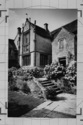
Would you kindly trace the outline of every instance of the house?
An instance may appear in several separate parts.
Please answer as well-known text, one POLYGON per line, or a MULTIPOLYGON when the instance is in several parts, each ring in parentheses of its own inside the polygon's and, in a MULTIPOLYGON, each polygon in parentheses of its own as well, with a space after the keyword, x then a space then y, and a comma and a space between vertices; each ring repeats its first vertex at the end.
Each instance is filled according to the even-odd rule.
POLYGON ((76 20, 72 22, 71 22, 68 24, 55 30, 51 32, 52 38, 52 62, 57 61, 61 64, 63 64, 65 67, 72 59, 77 60, 77 20, 76 20))
POLYGON ((48 25, 47 23, 45 24, 44 25, 45 28, 42 28, 37 25, 36 26, 36 21, 33 22, 35 23, 31 23, 31 19, 26 18, 25 24, 22 25, 22 30, 19 26, 17 29, 18 30, 15 40, 14 40, 19 52, 19 58, 20 66, 34 66, 43 67, 47 64, 50 64, 51 62, 52 55, 50 54, 52 54, 52 50, 51 37, 50 33, 48 29, 48 25))
POLYGON ((15 44, 13 39, 9 39, 8 43, 9 41, 8 46, 9 50, 8 53, 9 57, 8 58, 8 66, 9 68, 14 67, 15 67, 19 68, 18 55, 18 51, 15 44))
POLYGON ((31 21, 31 18, 26 18, 26 20, 24 24, 22 24, 22 28, 18 27, 17 30, 17 34, 14 41, 18 49, 19 56, 19 60, 20 66, 34 66, 43 67, 48 64, 51 64, 51 62, 58 61, 59 61, 59 63, 64 65, 65 66, 73 59, 77 60, 77 20, 76 20, 57 29, 51 32, 50 32, 48 28, 48 24, 46 23, 44 24, 44 28, 41 27, 36 24, 36 19, 33 24, 31 21))

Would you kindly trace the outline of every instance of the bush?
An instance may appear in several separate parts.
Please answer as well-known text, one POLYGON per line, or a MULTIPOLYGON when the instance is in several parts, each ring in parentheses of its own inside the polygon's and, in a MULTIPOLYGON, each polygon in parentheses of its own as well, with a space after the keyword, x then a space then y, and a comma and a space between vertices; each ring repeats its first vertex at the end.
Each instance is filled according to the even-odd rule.
POLYGON ((68 66, 66 70, 66 73, 64 77, 64 80, 68 81, 72 84, 73 82, 75 86, 76 84, 76 76, 77 78, 76 71, 76 62, 71 63, 73 62, 70 63, 72 64, 68 66))
POLYGON ((23 68, 26 73, 29 74, 29 78, 30 76, 34 76, 36 78, 42 77, 44 74, 44 70, 42 68, 36 67, 29 67, 31 68, 27 67, 25 68, 23 68))
POLYGON ((55 79, 55 80, 59 79, 65 75, 65 68, 61 65, 56 62, 57 63, 53 63, 50 65, 46 65, 44 69, 44 72, 47 78, 50 79, 55 79))
POLYGON ((47 88, 45 94, 47 99, 51 99, 55 98, 56 94, 56 89, 52 88, 47 88))
POLYGON ((34 79, 33 78, 33 76, 31 74, 27 73, 25 74, 21 77, 23 81, 26 81, 34 79))
POLYGON ((12 77, 11 78, 8 83, 8 86, 9 90, 14 91, 18 91, 17 84, 16 83, 16 79, 12 77))
POLYGON ((22 91, 27 94, 30 93, 30 89, 25 81, 23 84, 22 91))
POLYGON ((76 86, 75 88, 76 84, 76 63, 74 60, 72 64, 72 61, 66 69, 66 73, 64 77, 62 78, 63 80, 63 84, 64 84, 62 88, 64 92, 71 93, 72 94, 76 94, 76 86))
POLYGON ((43 69, 36 67, 32 69, 31 72, 32 75, 37 78, 42 77, 44 74, 43 69))
POLYGON ((64 68, 62 64, 61 66, 60 64, 56 62, 51 64, 52 65, 46 65, 44 69, 44 73, 47 78, 50 79, 54 79, 57 83, 58 87, 59 87, 65 92, 75 94, 76 93, 76 89, 73 87, 76 86, 76 75, 77 77, 76 72, 76 63, 73 59, 69 64, 69 65, 65 67, 64 68))
POLYGON ((27 84, 27 82, 20 79, 17 79, 13 85, 13 90, 11 85, 10 87, 11 89, 9 90, 18 91, 16 90, 20 91, 19 90, 23 91, 23 92, 28 94, 29 92, 30 94, 30 89, 27 84))
POLYGON ((42 68, 34 67, 31 68, 27 67, 29 68, 25 67, 27 68, 23 68, 15 69, 13 68, 9 69, 8 73, 9 75, 8 74, 9 82, 12 77, 17 78, 19 77, 24 81, 32 80, 34 78, 32 77, 40 78, 38 77, 43 77, 44 75, 44 70, 42 68))
POLYGON ((16 86, 16 78, 14 78, 13 74, 13 70, 12 69, 8 71, 8 86, 9 90, 13 90, 11 91, 15 90, 18 90, 16 86))
POLYGON ((63 92, 69 93, 72 94, 76 94, 76 88, 73 82, 71 82, 66 79, 63 80, 64 86, 62 88, 63 92))
POLYGON ((28 79, 32 79, 30 78, 29 74, 25 73, 22 69, 19 69, 17 70, 16 69, 14 70, 14 68, 9 69, 9 71, 8 71, 8 86, 10 91, 11 90, 11 91, 19 91, 19 90, 22 90, 24 93, 29 93, 30 91, 29 87, 28 87, 27 82, 26 82, 28 79), (23 76, 22 76, 23 75, 23 76), (21 76, 21 77, 20 76, 21 76), (20 78, 19 77, 20 77, 20 78))

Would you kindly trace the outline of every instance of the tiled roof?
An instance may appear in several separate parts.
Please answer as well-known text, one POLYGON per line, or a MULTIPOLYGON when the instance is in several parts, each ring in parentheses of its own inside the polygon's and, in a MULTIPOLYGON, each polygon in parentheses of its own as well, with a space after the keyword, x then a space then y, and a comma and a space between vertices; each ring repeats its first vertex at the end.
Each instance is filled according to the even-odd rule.
MULTIPOLYGON (((48 38, 49 39, 51 38, 50 32, 45 30, 45 29, 37 25, 36 25, 28 20, 27 20, 31 24, 31 26, 33 26, 35 29, 36 34, 40 35, 41 36, 45 38, 48 38)), ((25 24, 26 24, 26 23, 25 24)), ((25 25, 26 26, 26 25, 25 25)))
POLYGON ((51 39, 51 36, 49 31, 47 31, 43 28, 37 25, 34 25, 32 22, 31 25, 33 25, 35 28, 36 35, 37 34, 45 38, 47 38, 51 39))
POLYGON ((36 34, 37 34, 45 38, 52 39, 55 37, 53 36, 57 36, 60 31, 62 28, 62 27, 69 31, 70 32, 76 34, 77 32, 77 20, 75 20, 57 29, 51 32, 47 31, 43 28, 37 25, 35 25, 31 22, 28 20, 29 23, 34 27, 35 27, 35 30, 36 34))
POLYGON ((37 34, 45 38, 51 38, 50 33, 51 32, 47 31, 44 29, 36 25, 36 29, 35 30, 37 34))
POLYGON ((68 30, 68 31, 72 33, 76 33, 77 29, 77 20, 74 20, 74 21, 64 26, 63 27, 68 30))
POLYGON ((52 38, 54 38, 54 36, 57 36, 60 31, 61 31, 62 27, 66 29, 67 30, 72 33, 77 34, 77 20, 75 20, 71 22, 53 31, 51 33, 52 38))

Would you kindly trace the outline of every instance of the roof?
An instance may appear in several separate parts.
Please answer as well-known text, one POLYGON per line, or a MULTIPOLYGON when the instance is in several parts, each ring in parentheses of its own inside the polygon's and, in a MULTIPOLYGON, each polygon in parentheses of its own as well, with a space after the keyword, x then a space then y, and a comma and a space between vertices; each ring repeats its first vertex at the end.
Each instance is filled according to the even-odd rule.
POLYGON ((45 30, 45 29, 42 28, 36 25, 35 30, 36 33, 41 36, 45 38, 51 38, 50 32, 45 30))
POLYGON ((73 21, 57 29, 51 32, 47 31, 43 28, 39 26, 34 24, 28 20, 27 20, 34 28, 35 26, 35 30, 36 34, 37 34, 45 38, 52 39, 55 37, 53 36, 57 36, 60 31, 61 31, 62 27, 64 28, 68 31, 72 33, 77 34, 77 19, 73 21))
POLYGON ((77 34, 77 20, 74 20, 74 21, 64 26, 64 28, 68 30, 70 32, 75 34, 76 32, 77 34))
POLYGON ((51 33, 52 38, 54 38, 54 36, 57 36, 60 31, 61 31, 62 27, 66 29, 68 31, 72 33, 77 34, 77 20, 75 20, 71 22, 53 31, 51 33))
POLYGON ((46 38, 50 39, 51 37, 50 32, 45 30, 45 29, 39 26, 34 24, 28 20, 29 23, 34 27, 35 27, 35 30, 36 34, 37 34, 45 38, 46 38))

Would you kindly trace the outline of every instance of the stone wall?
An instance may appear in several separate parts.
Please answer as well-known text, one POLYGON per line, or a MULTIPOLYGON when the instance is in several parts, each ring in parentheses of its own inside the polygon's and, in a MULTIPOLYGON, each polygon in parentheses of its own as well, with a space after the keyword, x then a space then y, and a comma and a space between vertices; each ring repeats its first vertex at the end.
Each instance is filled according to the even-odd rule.
POLYGON ((53 63, 56 59, 57 62, 60 57, 66 57, 66 62, 68 62, 67 58, 68 60, 68 52, 71 52, 74 56, 74 46, 75 48, 74 43, 74 35, 70 33, 66 30, 63 28, 62 29, 59 34, 55 37, 52 43, 52 61, 53 63), (60 40, 63 39, 63 46, 64 46, 61 50, 59 47, 59 40, 60 40))

